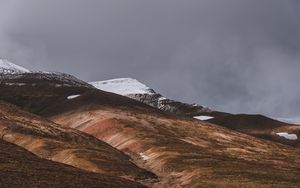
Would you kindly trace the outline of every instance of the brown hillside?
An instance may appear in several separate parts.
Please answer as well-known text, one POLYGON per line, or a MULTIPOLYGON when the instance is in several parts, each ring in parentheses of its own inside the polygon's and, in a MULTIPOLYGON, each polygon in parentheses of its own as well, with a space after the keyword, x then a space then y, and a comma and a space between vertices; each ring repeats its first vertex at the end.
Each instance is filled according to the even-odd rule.
POLYGON ((12 143, 14 143, 26 149, 43 158, 71 165, 78 168, 93 172, 130 179, 132 180, 143 181, 155 179, 155 175, 137 166, 132 162, 130 157, 107 144, 89 135, 73 129, 60 126, 52 122, 18 109, 15 106, 0 102, 0 128, 1 138, 12 143))
POLYGON ((61 111, 49 118, 57 123, 63 125, 81 130, 97 137, 129 155, 134 159, 135 163, 158 175, 161 181, 154 186, 161 187, 261 187, 297 187, 300 183, 300 161, 298 157, 300 154, 300 150, 243 134, 218 126, 200 121, 184 118, 177 117, 150 111, 142 107, 110 106, 104 102, 103 106, 90 95, 84 95, 75 100, 67 101, 57 108, 65 108, 63 113, 61 111))
POLYGON ((15 188, 24 187, 50 187, 93 187, 98 188, 103 187, 113 187, 117 188, 122 187, 144 187, 140 184, 120 178, 92 173, 80 170, 70 166, 40 158, 22 148, 7 142, 0 139, 0 187, 17 187, 15 188))

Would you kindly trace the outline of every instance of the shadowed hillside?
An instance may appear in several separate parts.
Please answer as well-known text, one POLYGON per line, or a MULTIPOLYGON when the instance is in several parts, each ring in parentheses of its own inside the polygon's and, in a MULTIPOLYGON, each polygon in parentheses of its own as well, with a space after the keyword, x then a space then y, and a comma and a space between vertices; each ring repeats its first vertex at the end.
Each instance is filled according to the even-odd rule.
POLYGON ((292 124, 282 122, 260 115, 237 114, 238 115, 229 115, 219 116, 215 118, 206 121, 219 125, 226 127, 230 129, 251 135, 262 138, 274 141, 293 146, 300 147, 299 139, 300 137, 300 126, 292 124), (290 139, 280 136, 280 132, 281 133, 295 134, 295 139, 290 139))
POLYGON ((43 159, 40 158, 22 148, 7 142, 0 139, 0 187, 17 187, 15 188, 24 187, 50 187, 93 187, 98 188, 103 187, 113 187, 117 188, 122 187, 144 187, 140 184, 120 178, 92 173, 77 169, 73 167, 59 163, 43 159))

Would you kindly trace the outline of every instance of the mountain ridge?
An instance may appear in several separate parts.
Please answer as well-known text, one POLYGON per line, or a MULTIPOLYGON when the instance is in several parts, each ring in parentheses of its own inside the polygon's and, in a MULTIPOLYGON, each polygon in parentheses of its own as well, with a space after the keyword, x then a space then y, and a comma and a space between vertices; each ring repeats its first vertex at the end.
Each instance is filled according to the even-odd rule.
POLYGON ((22 73, 26 73, 30 72, 29 70, 25 68, 18 65, 12 63, 6 59, 1 59, 0 57, 0 74, 11 74, 22 73))
POLYGON ((114 93, 125 96, 144 103, 151 106, 167 112, 188 116, 190 117, 197 116, 205 112, 212 112, 209 108, 196 104, 190 104, 177 101, 167 98, 160 94, 156 92, 151 88, 142 83, 135 79, 131 78, 118 78, 114 79, 102 81, 88 82, 93 86, 98 89, 114 93))
POLYGON ((287 138, 297 143, 299 127, 282 123, 260 115, 242 115, 206 110, 202 107, 197 109, 200 105, 186 104, 165 98, 150 88, 134 79, 126 79, 124 88, 124 79, 114 79, 114 88, 106 81, 102 82, 108 89, 112 88, 133 96, 129 97, 101 90, 72 76, 66 76, 62 73, 35 72, 2 75, 0 85, 1 89, 0 100, 6 101, 0 104, 0 124, 1 138, 5 140, 16 144, 34 153, 39 157, 70 165, 83 170, 125 179, 154 188, 163 187, 294 187, 300 183, 299 169, 300 163, 298 157, 300 153, 298 146, 285 142, 287 138), (157 104, 163 104, 162 100, 171 105, 164 109, 157 104), (273 135, 275 139, 262 138, 259 133, 268 136, 273 135), (202 121, 200 116, 204 116, 212 118, 202 121))

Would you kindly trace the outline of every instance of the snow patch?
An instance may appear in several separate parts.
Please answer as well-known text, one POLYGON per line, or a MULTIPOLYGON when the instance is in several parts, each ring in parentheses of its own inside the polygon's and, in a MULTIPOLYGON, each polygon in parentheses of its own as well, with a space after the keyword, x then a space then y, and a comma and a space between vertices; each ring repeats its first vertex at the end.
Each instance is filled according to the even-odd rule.
POLYGON ((70 95, 72 96, 68 96, 67 99, 69 100, 79 97, 81 95, 70 95))
POLYGON ((12 86, 25 86, 27 84, 25 83, 5 83, 5 85, 12 86))
POLYGON ((298 138, 296 134, 290 134, 286 132, 278 132, 280 133, 276 133, 276 134, 289 140, 297 140, 298 138))
POLYGON ((143 153, 139 153, 143 160, 145 161, 150 159, 151 158, 147 156, 143 153))
POLYGON ((162 96, 161 98, 160 96, 158 100, 160 101, 165 100, 167 100, 167 98, 162 96))
POLYGON ((31 72, 27 69, 25 69, 25 68, 14 64, 5 59, 0 59, 0 73, 5 74, 22 73, 26 73, 31 72))
POLYGON ((103 81, 90 82, 89 84, 93 85, 96 88, 105 91, 115 93, 121 95, 140 94, 151 94, 154 92, 149 87, 139 82, 138 80, 130 78, 117 78, 119 79, 114 79, 103 81))
POLYGON ((209 116, 194 116, 195 119, 202 120, 203 121, 208 120, 213 118, 215 117, 209 116))

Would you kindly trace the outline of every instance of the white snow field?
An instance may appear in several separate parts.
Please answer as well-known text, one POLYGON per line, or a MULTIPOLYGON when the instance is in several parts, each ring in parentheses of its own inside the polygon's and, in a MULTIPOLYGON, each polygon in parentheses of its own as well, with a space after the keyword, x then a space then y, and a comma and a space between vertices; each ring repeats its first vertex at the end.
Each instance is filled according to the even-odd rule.
POLYGON ((276 133, 276 134, 289 140, 297 140, 298 138, 296 134, 290 134, 286 132, 278 132, 280 133, 276 133))
POLYGON ((213 118, 215 117, 209 116, 194 116, 195 119, 202 120, 203 121, 208 120, 213 118))
POLYGON ((150 94, 154 92, 151 89, 145 85, 141 83, 137 80, 132 78, 116 78, 118 79, 114 79, 103 81, 90 82, 89 84, 93 85, 96 88, 105 91, 115 93, 121 95, 140 94, 150 94))
POLYGON ((30 72, 29 70, 25 68, 18 65, 16 65, 12 63, 5 59, 0 59, 0 75, 1 73, 3 74, 7 74, 22 73, 26 73, 30 72))

